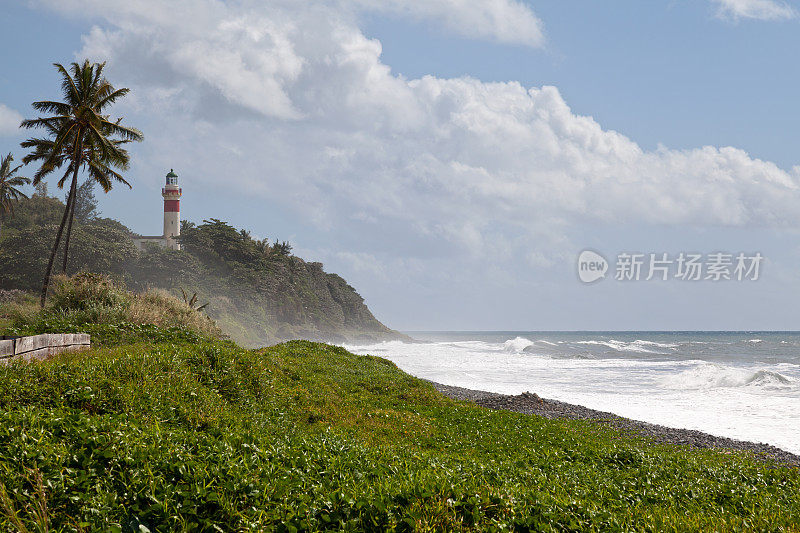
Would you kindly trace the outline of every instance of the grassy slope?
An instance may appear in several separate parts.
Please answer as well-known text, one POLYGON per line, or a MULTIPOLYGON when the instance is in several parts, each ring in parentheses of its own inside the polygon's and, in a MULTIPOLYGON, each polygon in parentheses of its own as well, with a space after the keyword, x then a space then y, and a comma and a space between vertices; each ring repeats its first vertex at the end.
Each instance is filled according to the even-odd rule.
POLYGON ((744 529, 800 531, 800 471, 772 468, 743 457, 657 446, 623 437, 604 426, 582 422, 553 421, 513 413, 495 412, 448 400, 383 359, 356 356, 336 347, 297 341, 258 351, 244 350, 228 342, 194 339, 161 330, 160 342, 124 345, 56 358, 44 364, 0 366, 0 484, 1 514, 7 531, 16 530, 15 513, 31 532, 48 514, 51 528, 141 531, 140 524, 152 531, 220 528, 224 531, 334 529, 372 530, 401 529, 631 530, 744 529))

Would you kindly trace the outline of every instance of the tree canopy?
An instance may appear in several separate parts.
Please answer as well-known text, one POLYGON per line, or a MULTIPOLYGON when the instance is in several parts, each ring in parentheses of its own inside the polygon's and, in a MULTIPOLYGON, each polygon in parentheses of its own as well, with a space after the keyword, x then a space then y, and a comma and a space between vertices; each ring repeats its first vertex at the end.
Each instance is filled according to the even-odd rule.
POLYGON ((12 167, 13 157, 11 152, 0 161, 0 233, 7 214, 13 214, 15 203, 28 196, 20 189, 27 184, 31 181, 26 177, 15 175, 22 165, 12 167))

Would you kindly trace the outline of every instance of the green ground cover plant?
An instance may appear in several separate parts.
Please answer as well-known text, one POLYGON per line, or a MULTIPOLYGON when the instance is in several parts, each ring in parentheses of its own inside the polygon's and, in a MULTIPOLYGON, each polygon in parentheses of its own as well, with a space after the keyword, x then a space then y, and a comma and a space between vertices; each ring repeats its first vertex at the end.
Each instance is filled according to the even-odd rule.
POLYGON ((36 298, 16 290, 0 293, 0 333, 91 332, 94 348, 88 352, 59 355, 46 362, 0 365, 0 531, 305 531, 328 530, 375 531, 660 531, 717 530, 800 531, 800 469, 761 462, 746 454, 701 451, 654 444, 595 422, 552 420, 510 412, 492 411, 441 396, 430 384, 402 372, 392 362, 376 357, 355 355, 339 347, 298 340, 254 351, 219 338, 219 330, 194 307, 163 292, 129 293, 103 276, 83 274, 57 280, 48 308, 39 311, 36 298))
POLYGON ((191 341, 165 331, 160 339, 62 355, 42 364, 16 364, 0 368, 0 522, 6 531, 169 531, 458 530, 567 531, 800 530, 800 471, 759 462, 745 455, 693 451, 627 437, 602 424, 551 420, 514 413, 491 411, 442 397, 429 384, 405 374, 383 358, 355 356, 341 348, 301 340, 255 351, 197 334, 191 341))

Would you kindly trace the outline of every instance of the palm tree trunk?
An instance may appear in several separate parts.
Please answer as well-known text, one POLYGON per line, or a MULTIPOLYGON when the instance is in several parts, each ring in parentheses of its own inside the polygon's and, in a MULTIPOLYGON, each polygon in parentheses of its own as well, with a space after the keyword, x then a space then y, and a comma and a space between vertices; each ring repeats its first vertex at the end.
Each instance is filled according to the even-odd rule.
POLYGON ((48 263, 43 283, 40 299, 40 307, 44 308, 46 301, 49 284, 53 266, 63 231, 72 207, 74 196, 74 192, 77 181, 77 176, 80 165, 80 158, 82 150, 82 132, 79 130, 77 135, 75 155, 73 161, 74 166, 72 183, 64 213, 48 263))
POLYGON ((67 273, 68 255, 70 242, 71 232, 74 216, 75 202, 77 182, 77 172, 74 172, 70 191, 68 205, 70 211, 66 235, 65 238, 65 244, 64 257, 62 271, 63 275, 67 273))
POLYGON ((60 242, 63 231, 66 224, 70 208, 71 208, 71 197, 68 197, 68 201, 64 211, 64 214, 57 233, 54 245, 51 252, 44 278, 40 299, 40 305, 43 309, 46 302, 47 292, 54 262, 60 242))

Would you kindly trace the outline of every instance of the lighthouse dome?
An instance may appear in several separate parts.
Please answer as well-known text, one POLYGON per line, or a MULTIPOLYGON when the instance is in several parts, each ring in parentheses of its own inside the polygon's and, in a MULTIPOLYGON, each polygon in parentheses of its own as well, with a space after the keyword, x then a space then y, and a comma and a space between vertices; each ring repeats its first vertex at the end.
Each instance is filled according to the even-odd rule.
POLYGON ((169 185, 177 185, 178 183, 178 175, 174 173, 174 171, 172 168, 169 173, 166 176, 166 184, 169 185))

